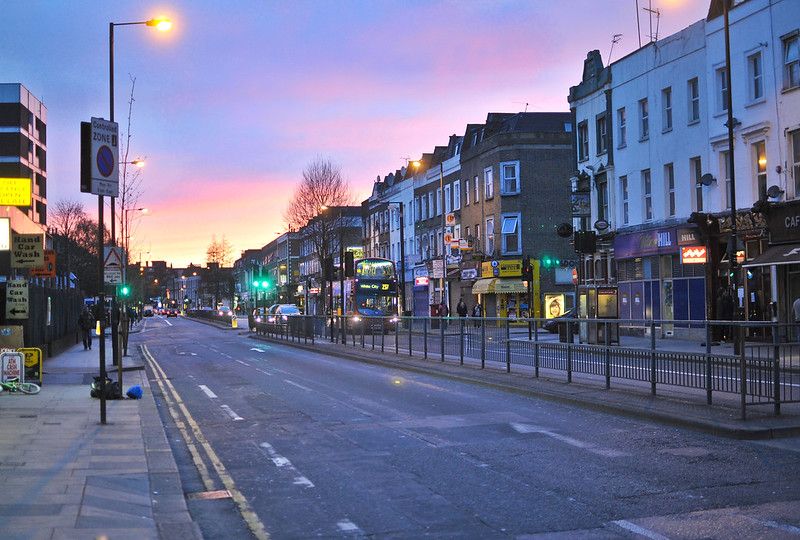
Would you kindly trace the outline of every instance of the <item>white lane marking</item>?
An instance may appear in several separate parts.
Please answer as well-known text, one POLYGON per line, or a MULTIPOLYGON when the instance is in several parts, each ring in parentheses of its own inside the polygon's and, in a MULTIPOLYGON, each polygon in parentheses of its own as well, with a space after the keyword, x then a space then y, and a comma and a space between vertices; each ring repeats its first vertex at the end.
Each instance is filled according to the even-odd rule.
POLYGON ((293 484, 295 485, 299 485, 307 488, 311 488, 315 487, 313 483, 307 478, 304 476, 298 476, 294 478, 293 484))
POLYGON ((307 387, 287 379, 283 379, 286 383, 294 386, 309 392, 313 391, 313 390, 307 387))
POLYGON ((164 319, 163 322, 164 322, 169 326, 173 326, 172 323, 171 323, 166 319, 164 319))
POLYGON ((197 353, 192 352, 188 353, 192 356, 197 356, 197 353))
POLYGON ((266 375, 270 376, 274 375, 273 374, 262 369, 258 368, 256 368, 256 372, 257 371, 266 375))
POLYGON ((772 520, 766 521, 762 521, 751 518, 754 522, 760 523, 770 528, 781 530, 796 535, 800 535, 800 528, 790 524, 782 523, 772 520))
POLYGON ((205 385, 199 385, 199 387, 209 398, 213 399, 217 399, 218 396, 205 385))
POLYGON ((531 433, 539 433, 575 447, 606 457, 621 457, 629 455, 615 450, 596 447, 594 444, 586 442, 567 436, 559 434, 538 426, 521 423, 511 422, 510 424, 513 429, 522 434, 531 433))
POLYGON ((237 362, 248 367, 250 367, 251 366, 247 363, 243 361, 237 359, 236 362, 237 362))
POLYGON ((276 450, 267 442, 262 442, 259 446, 268 453, 270 459, 276 467, 283 468, 293 471, 296 475, 293 479, 293 484, 307 488, 312 488, 316 486, 306 477, 301 474, 291 462, 290 460, 278 454, 276 450))
POLYGON ((360 531, 359 527, 349 519, 344 519, 337 522, 337 526, 341 532, 353 532, 360 531))
POLYGON ((225 353, 220 353, 220 355, 227 358, 232 359, 233 357, 225 353))
POLYGON ((643 536, 652 540, 668 540, 668 538, 662 535, 633 523, 626 520, 619 520, 611 522, 622 528, 639 535, 643 536))
POLYGON ((235 421, 240 421, 244 419, 241 417, 236 413, 227 405, 221 405, 221 408, 235 421))
POLYGON ((251 351, 256 351, 261 353, 265 353, 267 351, 261 350, 263 349, 252 347, 254 348, 250 348, 251 351))

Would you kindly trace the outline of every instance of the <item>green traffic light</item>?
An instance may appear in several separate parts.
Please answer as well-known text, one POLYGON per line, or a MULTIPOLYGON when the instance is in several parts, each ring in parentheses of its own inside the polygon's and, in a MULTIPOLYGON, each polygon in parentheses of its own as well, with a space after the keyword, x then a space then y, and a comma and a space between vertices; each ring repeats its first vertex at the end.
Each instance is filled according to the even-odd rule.
POLYGON ((267 288, 269 287, 269 283, 268 281, 265 281, 261 282, 261 287, 263 288, 267 288))
POLYGON ((258 288, 259 286, 259 282, 257 281, 253 281, 253 287, 258 288))
POLYGON ((128 296, 130 293, 130 287, 126 285, 123 285, 120 289, 120 294, 123 296, 128 296))

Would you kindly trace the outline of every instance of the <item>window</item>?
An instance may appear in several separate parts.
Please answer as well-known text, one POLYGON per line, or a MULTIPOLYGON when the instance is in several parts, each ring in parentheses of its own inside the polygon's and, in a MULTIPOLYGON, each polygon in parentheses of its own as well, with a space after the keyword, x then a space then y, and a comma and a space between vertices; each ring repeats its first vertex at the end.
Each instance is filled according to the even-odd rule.
POLYGON ((419 222, 423 213, 421 209, 421 201, 420 197, 415 197, 414 204, 415 211, 414 214, 414 223, 419 222))
POLYGON ((672 99, 671 86, 662 90, 662 131, 666 132, 672 130, 672 99))
POLYGON ((476 224, 474 229, 475 233, 475 236, 476 250, 479 246, 481 235, 481 228, 480 224, 476 224))
POLYGON ((759 199, 764 200, 766 199, 767 184, 767 160, 764 140, 754 143, 753 148, 754 156, 756 164, 756 177, 759 199))
POLYGON ((763 72, 762 57, 760 51, 748 57, 748 95, 750 102, 762 99, 764 97, 763 82, 763 72))
POLYGON ((596 182, 597 192, 597 215, 599 220, 608 220, 608 189, 607 178, 604 173, 602 176, 598 178, 596 182))
POLYGON ((578 123, 578 160, 583 161, 588 159, 589 150, 588 131, 588 126, 586 121, 578 123))
POLYGON ((467 206, 470 204, 470 199, 471 195, 470 188, 470 182, 468 178, 464 180, 464 205, 467 206))
POLYGON ((669 163, 664 166, 664 182, 666 190, 666 211, 667 217, 674 217, 676 213, 675 184, 674 171, 674 167, 673 163, 669 163))
POLYGON ((796 198, 800 198, 800 130, 795 130, 789 134, 791 142, 790 159, 792 166, 792 172, 794 180, 795 196, 796 198))
POLYGON ((784 53, 784 88, 791 88, 800 86, 800 36, 796 34, 785 39, 783 43, 784 53))
POLYGON ((619 139, 618 147, 622 148, 626 146, 626 110, 624 107, 617 110, 618 128, 618 141, 619 139))
POLYGON ((720 177, 724 179, 725 191, 725 201, 727 210, 731 208, 731 182, 730 175, 731 171, 730 162, 730 152, 726 150, 720 152, 720 177))
POLYGON ((487 167, 489 168, 484 169, 484 185, 485 199, 489 199, 493 198, 493 193, 494 189, 493 182, 493 171, 491 167, 487 167))
POLYGON ((473 180, 474 188, 474 202, 477 203, 480 201, 480 186, 479 177, 476 175, 473 180))
POLYGON ((461 206, 461 183, 459 179, 453 183, 453 210, 460 210, 461 206))
POLYGON ((485 236, 486 240, 486 245, 485 254, 490 255, 494 252, 494 217, 488 217, 485 221, 486 232, 485 236))
POLYGON ((420 204, 419 208, 418 221, 427 219, 427 197, 423 195, 419 200, 420 204))
POLYGON ((442 192, 441 188, 437 188, 436 190, 435 205, 436 210, 435 215, 439 217, 442 213, 442 192))
POLYGON ((429 192, 428 193, 428 210, 427 217, 429 218, 433 218, 435 214, 435 210, 434 193, 433 191, 429 192))
POLYGON ((501 194, 506 195, 513 194, 517 194, 520 192, 519 169, 519 164, 518 160, 513 162, 505 162, 500 164, 501 177, 501 194))
POLYGON ((597 141, 596 139, 597 154, 600 155, 606 153, 608 140, 606 114, 599 114, 596 119, 596 127, 597 141))
POLYGON ((461 238, 461 225, 459 224, 460 225, 455 225, 453 229, 453 239, 456 240, 460 240, 461 238))
POLYGON ((519 222, 520 220, 520 214, 503 214, 502 219, 501 233, 502 237, 502 254, 516 254, 521 253, 520 230, 519 222))
POLYGON ((444 186, 444 203, 445 213, 449 213, 452 211, 451 198, 451 185, 449 184, 444 186))
POLYGON ((648 101, 646 98, 639 101, 640 132, 640 140, 647 140, 649 137, 649 114, 648 101))
POLYGON ((717 111, 721 113, 727 111, 728 96, 727 75, 727 71, 724 67, 716 70, 717 106, 717 111))
POLYGON ((649 221, 653 219, 652 194, 652 190, 651 173, 649 169, 646 169, 641 171, 642 181, 643 202, 644 206, 643 210, 644 220, 649 221))
POLYGON ((687 84, 688 88, 688 121, 690 124, 699 121, 700 117, 700 106, 699 85, 698 78, 694 78, 689 80, 687 84))
POLYGON ((628 180, 627 176, 620 176, 620 184, 622 204, 622 209, 623 213, 622 218, 623 224, 629 224, 629 197, 628 180))
POLYGON ((694 210, 698 212, 702 212, 704 207, 703 194, 703 186, 700 182, 700 178, 702 177, 702 165, 700 157, 690 158, 690 176, 691 182, 694 187, 693 194, 694 192, 694 210))

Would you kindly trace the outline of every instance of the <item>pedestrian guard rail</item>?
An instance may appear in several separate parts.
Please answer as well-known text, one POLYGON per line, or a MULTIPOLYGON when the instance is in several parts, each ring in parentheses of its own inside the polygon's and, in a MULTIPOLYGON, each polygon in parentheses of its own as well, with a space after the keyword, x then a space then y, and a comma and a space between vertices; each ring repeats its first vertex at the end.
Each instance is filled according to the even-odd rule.
POLYGON ((575 375, 602 381, 608 389, 614 379, 648 383, 652 394, 662 385, 705 391, 707 404, 712 404, 714 392, 737 395, 742 418, 746 417, 747 406, 770 404, 779 415, 781 403, 800 402, 800 345, 795 334, 795 325, 747 321, 704 321, 592 319, 531 319, 435 317, 296 316, 271 322, 250 323, 250 331, 273 338, 309 343, 324 340, 350 346, 423 358, 501 368, 508 372, 514 370, 531 372, 537 378, 544 369, 549 375, 560 374, 570 383, 575 375), (614 325, 644 328, 644 336, 620 336, 614 332, 614 325), (702 339, 680 339, 672 336, 672 329, 678 326, 694 330, 702 339), (587 325, 594 325, 595 335, 601 337, 600 343, 581 343, 578 336, 585 336, 587 325))

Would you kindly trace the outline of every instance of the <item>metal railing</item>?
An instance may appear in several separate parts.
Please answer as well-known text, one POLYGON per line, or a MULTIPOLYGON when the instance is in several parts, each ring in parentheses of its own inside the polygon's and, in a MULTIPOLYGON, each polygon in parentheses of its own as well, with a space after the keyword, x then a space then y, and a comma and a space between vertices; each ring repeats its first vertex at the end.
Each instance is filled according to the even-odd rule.
POLYGON ((319 340, 358 348, 404 355, 442 362, 452 362, 524 372, 539 378, 541 372, 564 377, 571 383, 576 375, 585 380, 602 381, 608 389, 614 380, 648 383, 650 392, 655 395, 659 386, 681 387, 704 391, 707 403, 712 404, 714 392, 738 395, 742 419, 748 406, 770 404, 779 415, 781 403, 800 402, 800 344, 796 325, 761 322, 716 321, 542 319, 391 317, 338 316, 330 317, 298 315, 252 325, 251 330, 271 338, 312 344, 319 340), (689 337, 676 337, 671 334, 676 327, 692 330, 689 337), (644 329, 644 335, 625 335, 625 327, 644 329))

